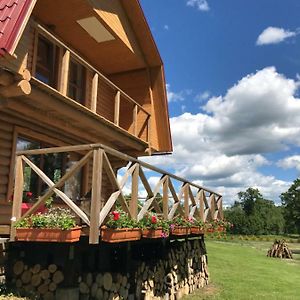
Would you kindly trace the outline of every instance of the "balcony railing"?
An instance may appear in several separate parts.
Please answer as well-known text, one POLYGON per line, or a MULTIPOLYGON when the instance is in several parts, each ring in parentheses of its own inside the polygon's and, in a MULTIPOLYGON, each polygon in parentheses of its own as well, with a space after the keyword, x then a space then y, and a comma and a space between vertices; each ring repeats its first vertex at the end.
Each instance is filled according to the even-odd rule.
POLYGON ((171 220, 178 215, 204 221, 219 219, 223 219, 222 204, 222 196, 215 192, 164 171, 144 162, 134 158, 101 144, 84 145, 60 147, 21 151, 17 152, 16 163, 14 196, 13 201, 11 239, 14 239, 15 233, 13 223, 36 211, 50 197, 54 194, 62 200, 89 228, 89 243, 94 244, 99 243, 99 229, 105 222, 107 216, 116 204, 120 204, 125 212, 132 218, 138 220, 142 219, 145 214, 150 211, 161 214, 164 219, 171 220), (90 208, 88 212, 84 211, 71 199, 63 192, 64 184, 92 159, 93 164, 90 208), (83 157, 75 164, 55 183, 37 166, 30 160, 29 156, 51 154, 49 153, 80 152, 83 157), (24 164, 28 165, 39 177, 49 187, 44 194, 39 196, 37 202, 27 213, 21 216, 21 209, 24 185, 24 164), (111 161, 117 159, 125 161, 129 166, 120 181, 117 176, 113 169, 111 161), (102 176, 105 171, 112 187, 112 192, 109 197, 103 199, 102 188, 102 176), (144 169, 153 171, 162 175, 153 190, 145 174, 144 169), (126 201, 123 191, 127 184, 131 182, 130 201, 126 201), (162 203, 158 203, 157 196, 162 188, 162 203), (141 194, 141 186, 147 196, 141 194))
POLYGON ((90 110, 103 117, 117 126, 124 129, 136 137, 149 143, 150 129, 150 120, 151 114, 132 98, 79 55, 60 40, 45 28, 32 20, 32 25, 36 30, 36 34, 39 34, 45 37, 59 47, 62 54, 59 65, 58 90, 63 96, 67 97, 67 91, 70 61, 70 57, 74 58, 92 74, 90 83, 91 89, 90 95, 86 102, 90 110))

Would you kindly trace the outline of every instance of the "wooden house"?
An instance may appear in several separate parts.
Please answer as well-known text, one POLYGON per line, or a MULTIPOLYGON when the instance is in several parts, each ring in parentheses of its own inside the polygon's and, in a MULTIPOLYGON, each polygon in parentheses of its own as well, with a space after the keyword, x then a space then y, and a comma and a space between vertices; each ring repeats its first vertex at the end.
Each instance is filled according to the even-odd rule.
POLYGON ((138 0, 38 0, 1 0, 0 5, 0 199, 0 234, 9 234, 11 220, 19 219, 21 215, 21 205, 28 191, 32 199, 40 199, 38 203, 45 202, 47 196, 55 194, 71 207, 82 220, 90 226, 90 243, 98 243, 99 227, 117 199, 123 204, 123 208, 134 218, 140 219, 153 205, 160 210, 154 198, 162 185, 164 204, 161 212, 165 218, 172 218, 177 210, 186 216, 215 219, 221 216, 222 198, 219 194, 135 160, 140 156, 169 153, 172 149, 163 63, 138 0), (163 174, 158 186, 152 191, 142 170, 141 165, 163 174), (128 176, 132 176, 132 203, 126 204, 121 190, 128 176), (146 203, 142 209, 137 208, 138 180, 141 180, 148 195, 146 203), (117 182, 116 171, 130 162, 131 164, 122 183, 117 182), (89 194, 88 215, 76 205, 89 194), (170 179, 179 180, 182 184, 181 189, 177 195, 170 179), (72 183, 68 182, 70 169, 73 176, 72 183), (173 207, 169 203, 169 194, 173 196, 173 207), (182 196, 185 200, 184 207, 180 209, 182 196), (26 156, 35 155, 30 162, 26 156), (192 187, 198 189, 194 197, 192 187), (39 198, 49 188, 48 192, 39 198), (98 215, 103 208, 103 214, 98 215))
MULTIPOLYGON (((0 225, 9 224, 11 218, 9 201, 12 195, 16 149, 26 149, 93 143, 101 143, 134 157, 147 155, 157 152, 172 152, 163 64, 138 0, 112 0, 96 1, 68 0, 64 1, 52 0, 6 0, 0 2, 0 96, 0 225)), ((81 174, 82 185, 80 193, 84 195, 89 189, 89 171, 87 167, 81 174)), ((58 157, 64 162, 54 171, 63 172, 68 162, 66 158, 58 157)), ((31 192, 36 193, 41 187, 41 183, 33 183, 37 186, 31 186, 31 192)), ((122 162, 116 160, 113 164, 114 168, 122 166, 122 162)), ((48 161, 40 162, 47 165, 48 161)))
MULTIPOLYGON (((67 205, 77 216, 82 229, 80 242, 75 246, 58 243, 10 243, 11 254, 8 264, 9 273, 15 276, 12 281, 22 292, 34 291, 44 299, 79 299, 78 282, 84 272, 89 272, 80 283, 79 289, 84 299, 89 299, 87 293, 98 299, 128 299, 128 293, 133 293, 131 299, 148 299, 141 290, 147 285, 152 294, 163 295, 172 290, 171 299, 179 299, 182 295, 208 283, 208 276, 203 231, 198 239, 181 243, 167 243, 160 238, 158 242, 135 244, 122 243, 114 248, 101 241, 101 247, 93 247, 88 244, 99 244, 100 228, 117 202, 131 218, 139 220, 151 209, 168 221, 179 215, 204 221, 222 219, 222 195, 138 160, 137 157, 172 152, 172 147, 163 63, 138 0, 0 0, 0 237, 10 235, 10 241, 14 242, 16 231, 14 222, 37 210, 53 194, 57 205, 67 205), (161 177, 154 188, 149 184, 143 168, 158 173, 161 177), (28 198, 35 203, 29 210, 22 212, 22 203, 28 198), (126 199, 123 190, 130 177, 130 200, 126 199), (172 274, 171 287, 164 283, 170 280, 171 269, 176 279, 182 278, 175 286, 172 274), (117 171, 124 166, 128 166, 120 181, 117 177, 117 171), (138 205, 141 184, 147 195, 138 205), (98 287, 91 272, 97 275, 97 280, 106 282, 103 287, 98 287), (66 288, 59 297, 61 290, 55 288, 63 282, 63 274, 68 274, 60 288, 66 288), (158 283, 149 278, 155 273, 159 274, 158 283), (180 257, 180 267, 173 257, 180 257), (193 268, 193 281, 189 272, 193 268), (118 296, 115 290, 118 283, 118 296)), ((1 250, 0 246, 0 277, 1 273, 1 250)))

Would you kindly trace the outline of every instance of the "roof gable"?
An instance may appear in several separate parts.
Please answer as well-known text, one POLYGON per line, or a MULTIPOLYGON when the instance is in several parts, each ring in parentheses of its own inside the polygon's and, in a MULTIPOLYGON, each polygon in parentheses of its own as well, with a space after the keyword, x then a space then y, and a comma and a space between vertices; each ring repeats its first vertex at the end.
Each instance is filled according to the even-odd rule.
POLYGON ((13 54, 14 50, 21 32, 24 28, 24 24, 26 24, 26 20, 30 14, 33 6, 37 0, 0 0, 0 55, 5 55, 6 53, 13 54))

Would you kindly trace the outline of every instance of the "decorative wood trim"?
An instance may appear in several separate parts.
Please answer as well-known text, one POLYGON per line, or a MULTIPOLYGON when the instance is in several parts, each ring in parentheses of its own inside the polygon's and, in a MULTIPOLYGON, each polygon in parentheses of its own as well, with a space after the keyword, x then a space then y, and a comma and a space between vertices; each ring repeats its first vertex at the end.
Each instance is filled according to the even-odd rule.
POLYGON ((119 126, 120 114, 120 91, 117 91, 115 98, 114 115, 114 124, 118 126, 119 126))
POLYGON ((102 185, 102 180, 103 158, 103 149, 94 149, 93 152, 93 163, 92 186, 91 204, 90 215, 90 219, 89 244, 99 244, 99 232, 100 214, 102 203, 101 199, 102 185))
POLYGON ((97 73, 95 73, 92 80, 92 84, 91 99, 91 109, 95 114, 97 111, 97 101, 98 87, 99 77, 97 73))

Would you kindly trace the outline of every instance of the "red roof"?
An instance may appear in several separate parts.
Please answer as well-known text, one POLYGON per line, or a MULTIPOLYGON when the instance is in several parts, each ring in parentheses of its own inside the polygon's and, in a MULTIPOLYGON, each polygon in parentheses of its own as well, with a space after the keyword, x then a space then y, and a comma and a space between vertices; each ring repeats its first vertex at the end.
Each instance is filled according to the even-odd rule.
POLYGON ((0 0, 0 55, 4 55, 6 53, 12 54, 14 50, 13 47, 18 36, 19 32, 22 28, 22 25, 25 20, 28 13, 33 0, 0 0))

